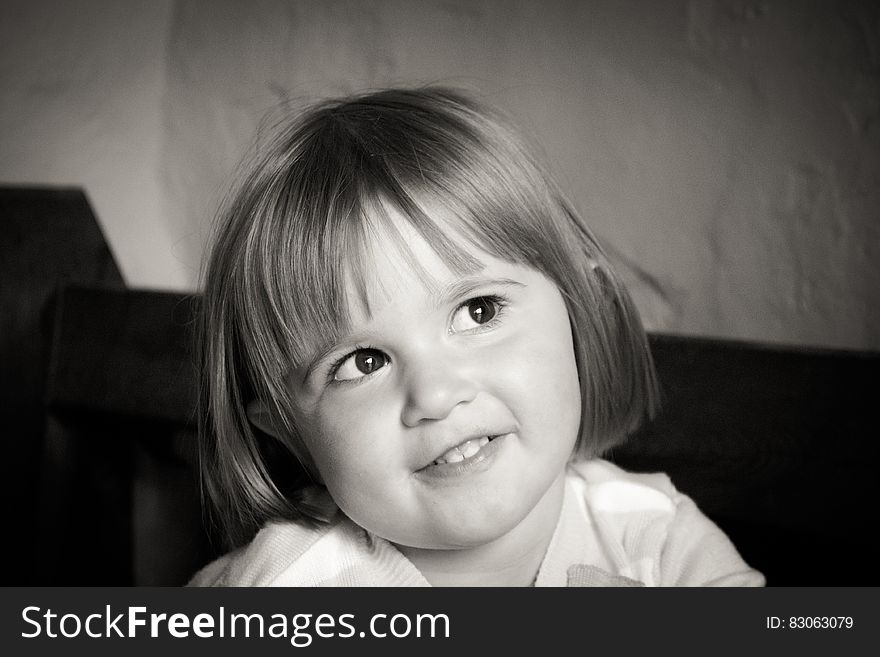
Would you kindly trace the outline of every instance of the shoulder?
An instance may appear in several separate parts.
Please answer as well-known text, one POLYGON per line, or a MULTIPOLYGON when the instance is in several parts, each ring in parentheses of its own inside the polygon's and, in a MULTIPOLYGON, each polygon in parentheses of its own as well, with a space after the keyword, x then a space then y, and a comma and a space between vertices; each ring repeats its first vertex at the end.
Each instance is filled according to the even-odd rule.
POLYGON ((273 521, 264 526, 249 544, 220 557, 204 567, 194 575, 188 586, 272 586, 286 570, 309 552, 320 538, 333 530, 337 523, 329 524, 316 527, 310 527, 291 521, 273 521))
POLYGON ((589 489, 589 494, 593 503, 610 512, 628 512, 640 509, 653 509, 669 512, 673 510, 675 497, 678 493, 666 473, 634 473, 626 471, 618 466, 602 459, 591 459, 571 463, 569 478, 589 489))
POLYGON ((428 586, 427 582, 418 570, 390 543, 365 531, 340 513, 331 523, 314 528, 291 522, 271 522, 264 527, 249 545, 224 556, 202 569, 189 583, 193 586, 246 586, 251 587, 274 586, 307 587, 340 586, 428 586))
POLYGON ((763 576, 745 563, 725 534, 699 510, 691 499, 677 490, 665 473, 630 473, 600 458, 572 464, 569 473, 569 483, 575 490, 621 573, 652 585, 688 586, 693 585, 763 585, 763 576))

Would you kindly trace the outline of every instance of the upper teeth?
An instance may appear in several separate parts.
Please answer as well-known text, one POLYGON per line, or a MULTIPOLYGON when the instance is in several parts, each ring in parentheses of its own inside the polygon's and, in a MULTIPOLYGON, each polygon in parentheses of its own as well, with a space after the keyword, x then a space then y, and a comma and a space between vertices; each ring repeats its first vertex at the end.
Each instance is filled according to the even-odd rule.
POLYGON ((452 448, 435 460, 434 464, 452 463, 459 462, 474 455, 485 445, 491 440, 487 435, 482 437, 469 440, 457 446, 452 448))

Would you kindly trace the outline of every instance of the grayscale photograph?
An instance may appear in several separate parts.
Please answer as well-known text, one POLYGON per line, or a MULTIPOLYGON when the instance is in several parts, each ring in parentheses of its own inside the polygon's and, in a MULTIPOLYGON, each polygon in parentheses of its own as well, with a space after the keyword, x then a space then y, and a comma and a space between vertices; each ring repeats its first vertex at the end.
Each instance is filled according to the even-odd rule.
MULTIPOLYGON (((496 588, 875 587, 873 518, 880 499, 876 418, 880 366, 880 10, 873 2, 769 0, 369 0, 3 0, 0 4, 0 366, 3 393, 4 587, 375 587, 496 588)), ((305 633, 289 611, 277 631, 292 643, 332 625, 335 637, 416 637, 427 625, 401 602, 379 623, 337 610, 305 633)), ((16 608, 17 636, 113 634, 111 609, 89 626, 85 608, 58 621, 37 598, 16 608)), ((165 617, 173 610, 132 606, 118 626, 135 633, 235 632, 235 615, 165 617)), ((755 612, 759 628, 853 628, 853 610, 812 607, 755 612)), ((275 636, 268 613, 259 635, 275 636)))

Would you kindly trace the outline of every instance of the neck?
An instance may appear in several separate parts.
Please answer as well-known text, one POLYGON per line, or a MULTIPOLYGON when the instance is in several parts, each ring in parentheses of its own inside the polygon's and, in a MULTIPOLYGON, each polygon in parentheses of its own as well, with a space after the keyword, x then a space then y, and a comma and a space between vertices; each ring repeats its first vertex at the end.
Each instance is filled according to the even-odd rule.
POLYGON ((557 479, 522 522, 507 533, 488 543, 476 547, 456 549, 424 549, 398 545, 398 549, 415 565, 432 586, 529 586, 533 584, 555 530, 561 510, 565 480, 563 472, 557 479))

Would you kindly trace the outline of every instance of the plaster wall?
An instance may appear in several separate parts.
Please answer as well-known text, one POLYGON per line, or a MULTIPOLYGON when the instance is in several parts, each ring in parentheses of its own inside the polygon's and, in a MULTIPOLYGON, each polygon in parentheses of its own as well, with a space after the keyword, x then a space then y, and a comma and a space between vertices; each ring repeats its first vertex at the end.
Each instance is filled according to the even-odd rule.
POLYGON ((464 86, 506 109, 542 146, 560 181, 624 269, 637 302, 650 329, 810 345, 880 349, 880 148, 880 15, 870 2, 821 2, 722 0, 671 0, 667 2, 480 0, 349 0, 303 1, 163 0, 159 2, 54 3, 43 1, 3 9, 0 80, 3 84, 0 180, 85 184, 130 285, 195 288, 202 251, 213 211, 260 126, 309 100, 374 86, 436 82, 464 86))
POLYGON ((84 188, 128 285, 176 289, 190 284, 191 274, 175 249, 176 227, 169 226, 159 172, 165 68, 173 0, 130 1, 98 0, 71 2, 4 0, 0 7, 0 183, 9 184, 77 185, 84 188))

